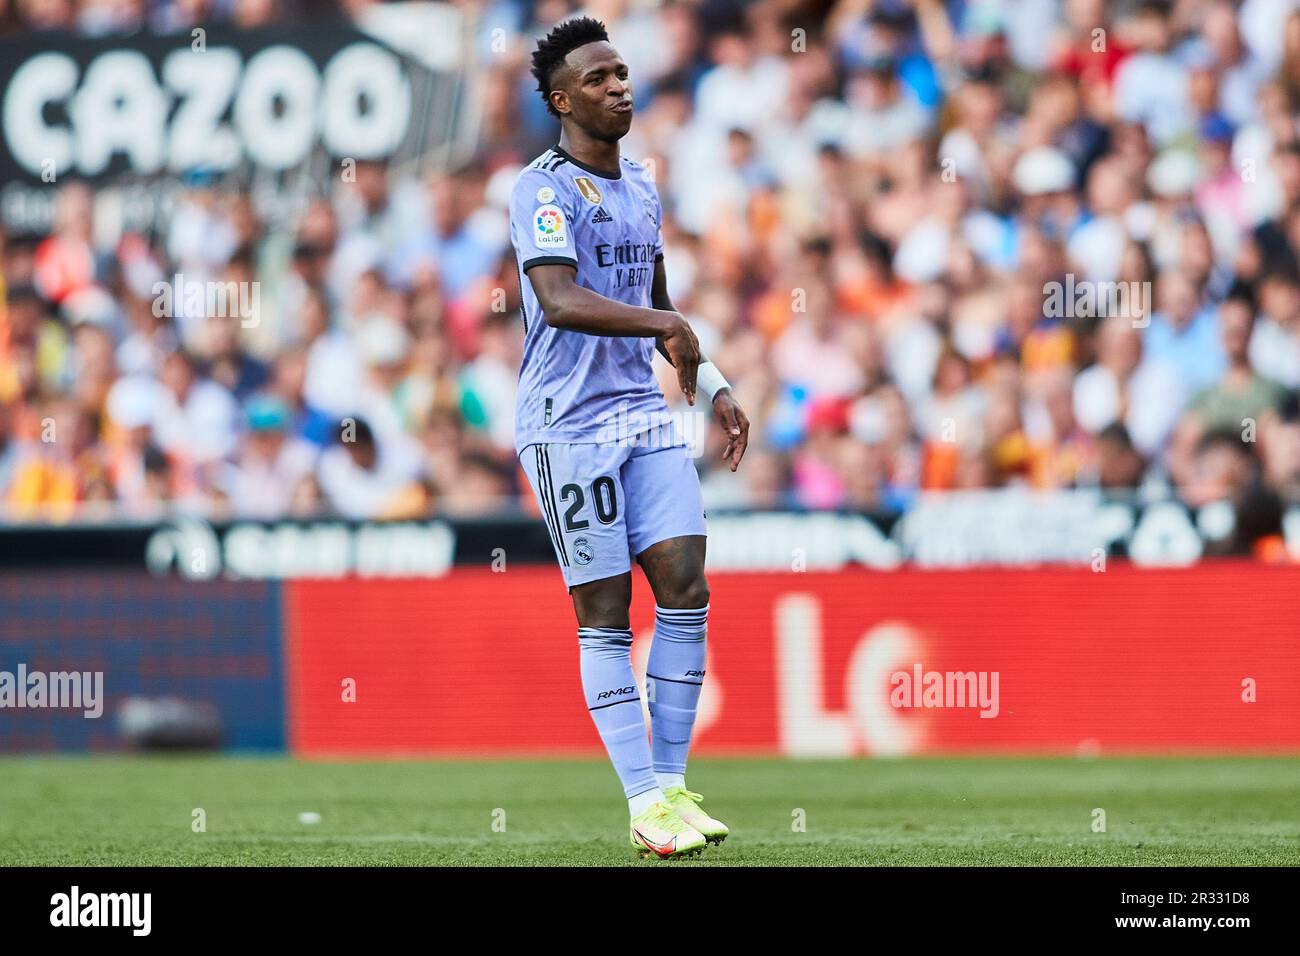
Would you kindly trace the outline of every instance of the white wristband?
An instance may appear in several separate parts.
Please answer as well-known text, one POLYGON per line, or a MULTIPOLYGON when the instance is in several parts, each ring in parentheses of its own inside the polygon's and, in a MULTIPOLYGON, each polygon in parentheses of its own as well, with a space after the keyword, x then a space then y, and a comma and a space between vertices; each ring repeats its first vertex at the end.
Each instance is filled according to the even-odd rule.
POLYGON ((712 362, 705 362, 697 367, 697 389, 705 393, 711 402, 719 391, 724 388, 729 388, 730 384, 712 362))

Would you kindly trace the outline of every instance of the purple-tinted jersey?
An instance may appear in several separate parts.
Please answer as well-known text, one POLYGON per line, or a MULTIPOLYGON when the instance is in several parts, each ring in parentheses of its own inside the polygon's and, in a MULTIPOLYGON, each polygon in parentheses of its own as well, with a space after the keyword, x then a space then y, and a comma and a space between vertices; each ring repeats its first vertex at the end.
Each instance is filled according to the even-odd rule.
POLYGON ((655 261, 662 257, 661 211, 657 190, 643 166, 622 158, 618 175, 589 168, 556 147, 547 151, 521 173, 512 190, 510 205, 511 235, 519 266, 526 331, 516 410, 515 441, 517 450, 535 442, 612 443, 654 428, 663 429, 669 417, 666 400, 652 373, 654 338, 592 335, 548 326, 528 277, 529 269, 541 264, 564 263, 576 266, 576 282, 602 296, 649 309, 655 261))

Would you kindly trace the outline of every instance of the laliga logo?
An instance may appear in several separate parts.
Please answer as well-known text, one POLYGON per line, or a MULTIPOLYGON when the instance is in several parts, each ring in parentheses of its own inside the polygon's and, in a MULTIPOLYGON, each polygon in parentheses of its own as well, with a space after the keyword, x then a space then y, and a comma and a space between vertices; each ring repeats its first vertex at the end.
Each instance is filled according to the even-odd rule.
POLYGON ((925 721, 918 716, 908 717, 890 704, 889 689, 892 675, 922 659, 922 641, 913 629, 899 622, 881 622, 862 636, 846 664, 844 690, 847 712, 833 712, 825 708, 820 604, 811 594, 788 594, 777 601, 774 608, 776 649, 777 705, 782 752, 797 756, 851 756, 864 750, 872 755, 901 755, 916 752, 924 741, 925 721))

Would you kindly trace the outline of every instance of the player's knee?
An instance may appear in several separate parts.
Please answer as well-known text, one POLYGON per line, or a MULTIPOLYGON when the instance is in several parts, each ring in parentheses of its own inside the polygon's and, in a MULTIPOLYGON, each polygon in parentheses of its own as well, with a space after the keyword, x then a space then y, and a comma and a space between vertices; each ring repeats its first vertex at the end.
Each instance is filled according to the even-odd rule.
POLYGON ((695 608, 702 608, 708 605, 710 600, 710 591, 706 579, 701 575, 694 580, 683 597, 686 602, 686 607, 695 608))
POLYGON ((625 628, 629 626, 629 609, 631 596, 630 579, 625 583, 621 581, 600 582, 575 588, 572 595, 580 626, 597 627, 625 628))
POLYGON ((710 599, 710 593, 706 578, 702 574, 676 581, 670 582, 665 594, 660 602, 661 606, 677 608, 701 608, 706 606, 710 599))
POLYGON ((629 624, 629 610, 627 605, 621 605, 613 601, 594 601, 585 603, 578 611, 578 618, 580 626, 615 628, 627 628, 629 624))

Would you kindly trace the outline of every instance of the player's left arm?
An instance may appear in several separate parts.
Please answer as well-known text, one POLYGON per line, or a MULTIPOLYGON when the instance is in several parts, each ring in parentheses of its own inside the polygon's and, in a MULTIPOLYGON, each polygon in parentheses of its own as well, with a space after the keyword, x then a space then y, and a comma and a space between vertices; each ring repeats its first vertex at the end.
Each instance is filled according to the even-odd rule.
MULTIPOLYGON (((711 399, 714 412, 727 437, 727 446, 722 457, 730 462, 731 471, 736 472, 747 447, 750 423, 742 407, 735 398, 732 390, 715 366, 701 353, 696 382, 698 386, 707 391, 718 383, 722 385, 714 390, 711 399)), ((668 293, 665 267, 661 257, 655 260, 652 290, 652 304, 653 308, 675 311, 668 293)), ((661 341, 656 341, 656 348, 671 364, 672 362, 661 341)))

